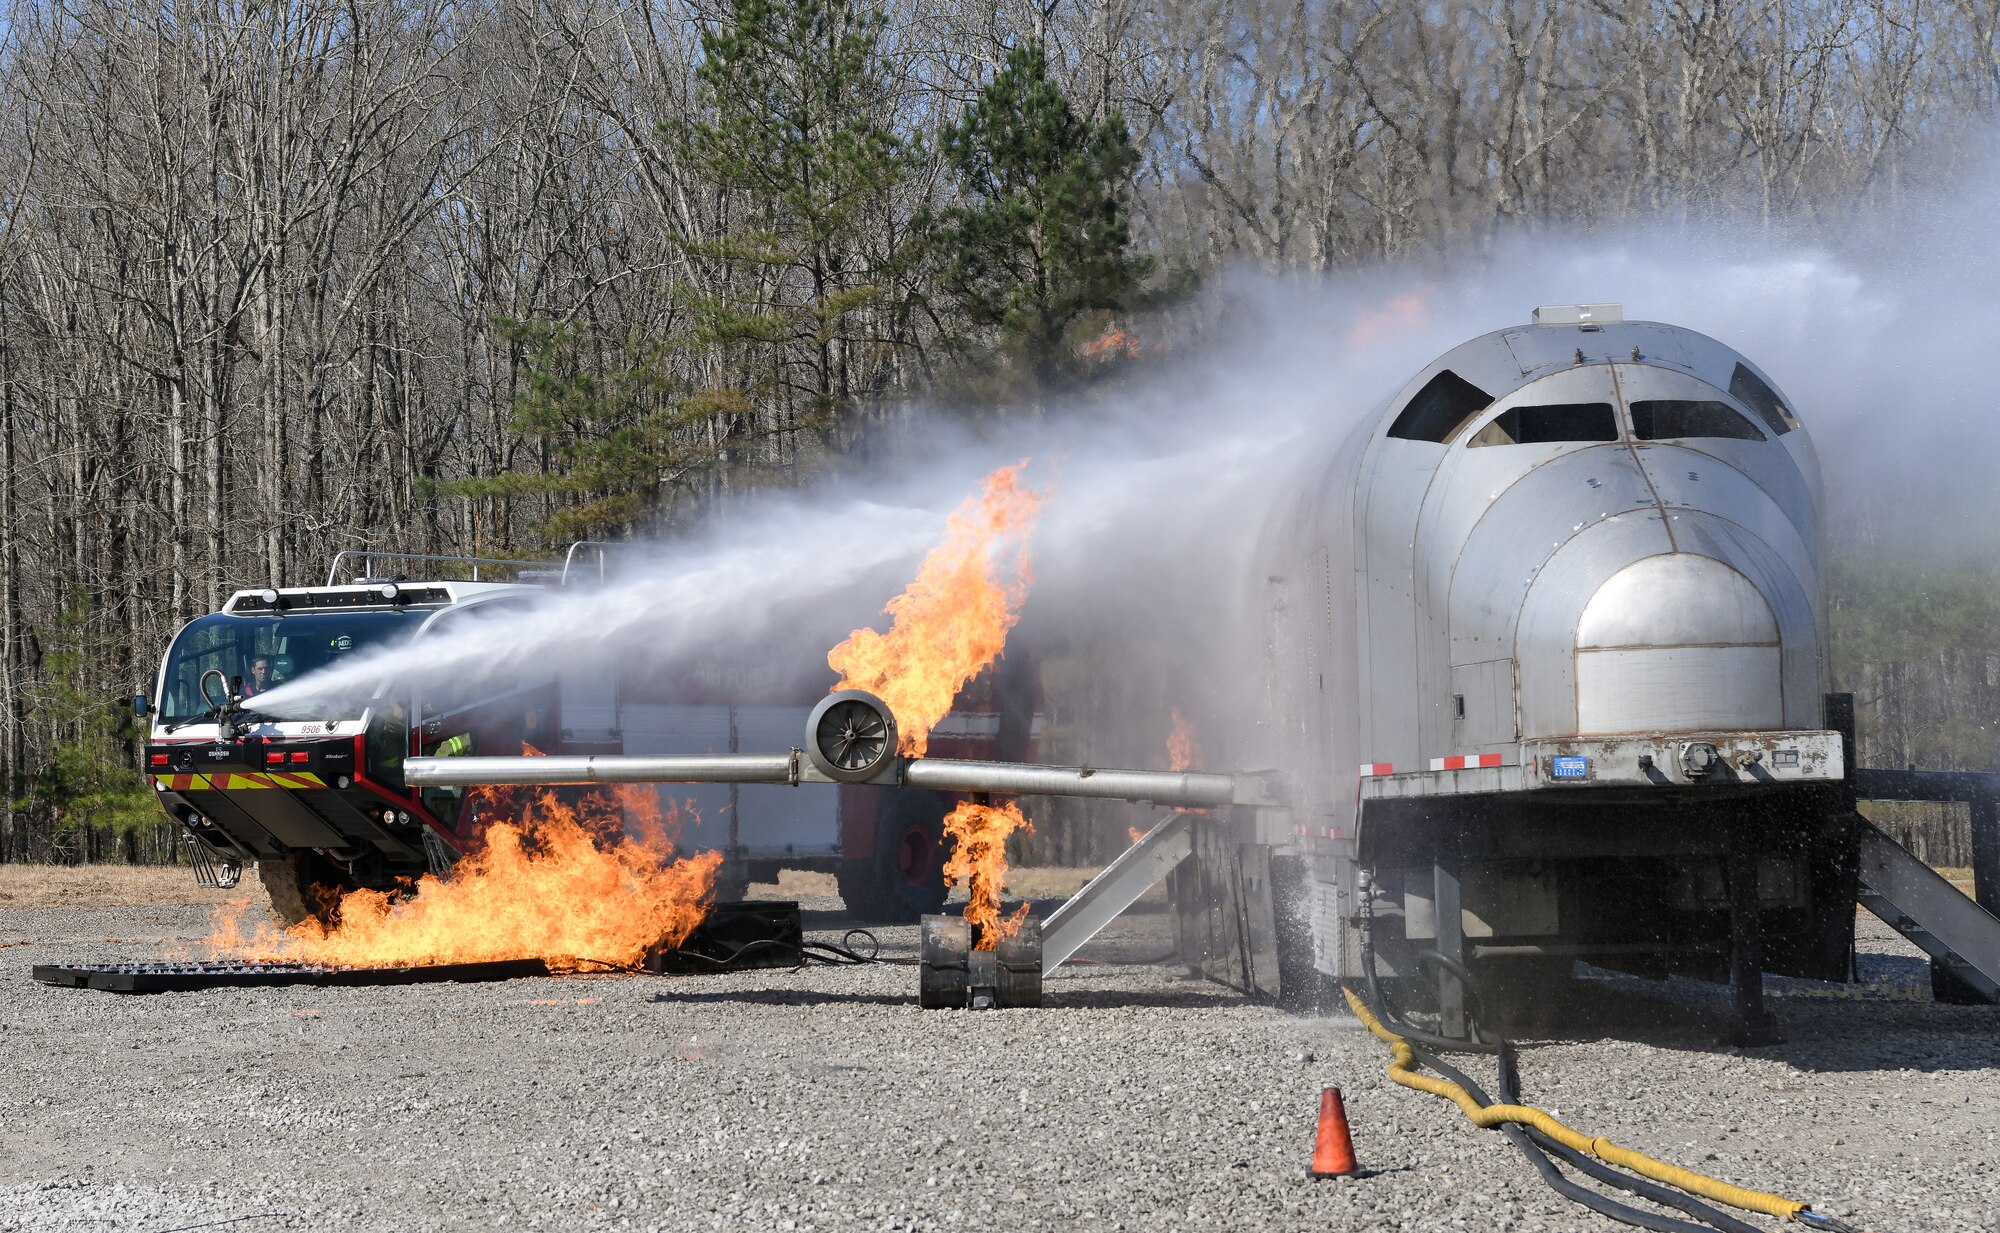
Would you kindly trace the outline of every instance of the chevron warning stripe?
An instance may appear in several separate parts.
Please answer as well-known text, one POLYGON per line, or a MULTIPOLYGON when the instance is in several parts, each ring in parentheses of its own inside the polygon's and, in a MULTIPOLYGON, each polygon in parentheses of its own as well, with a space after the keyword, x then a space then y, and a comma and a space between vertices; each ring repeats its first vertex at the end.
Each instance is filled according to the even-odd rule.
POLYGON ((182 774, 155 777, 156 785, 162 789, 175 791, 208 790, 234 791, 268 789, 293 789, 322 788, 327 785, 317 774, 306 772, 272 772, 268 773, 217 773, 208 775, 182 774))

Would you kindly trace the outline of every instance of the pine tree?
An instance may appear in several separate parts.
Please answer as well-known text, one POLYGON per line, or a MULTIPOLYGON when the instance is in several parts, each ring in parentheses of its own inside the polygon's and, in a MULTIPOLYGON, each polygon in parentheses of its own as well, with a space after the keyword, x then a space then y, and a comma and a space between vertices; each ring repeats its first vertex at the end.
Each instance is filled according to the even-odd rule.
POLYGON ((618 538, 656 525, 675 501, 725 492, 746 470, 785 470, 801 463, 800 434, 835 427, 852 404, 882 383, 881 352, 900 343, 887 287, 901 248, 891 200, 912 163, 888 124, 888 74, 879 49, 884 16, 845 0, 730 0, 722 20, 703 33, 695 109, 660 129, 682 170, 714 191, 701 234, 681 238, 696 278, 672 291, 688 311, 673 336, 603 337, 542 321, 498 322, 503 338, 524 353, 526 384, 516 397, 508 427, 523 447, 500 473, 440 484, 446 495, 531 509, 539 548, 580 538, 618 538))
POLYGON ((998 330, 1004 351, 1019 358, 1042 387, 1071 376, 1078 350, 1070 333, 1083 319, 1124 308, 1151 266, 1148 259, 1130 254, 1129 203, 1131 175, 1139 160, 1121 115, 1114 111, 1096 126, 1084 122, 1049 73, 1044 48, 1033 42, 1011 49, 1001 69, 942 138, 945 158, 958 179, 961 202, 939 215, 935 238, 945 258, 944 287, 971 322, 998 330))
POLYGON ((616 539, 651 528, 679 495, 701 495, 706 473, 727 462, 728 425, 744 417, 743 405, 715 392, 690 393, 675 373, 673 343, 638 334, 607 348, 573 327, 559 327, 540 322, 501 321, 497 326, 508 343, 524 348, 526 381, 514 404, 509 430, 532 445, 531 457, 500 474, 452 481, 440 487, 445 494, 480 501, 530 504, 537 544, 496 546, 550 550, 580 539, 616 539))
POLYGON ((694 303, 702 337, 731 359, 744 395, 766 415, 777 433, 834 424, 881 367, 877 350, 900 343, 891 288, 903 245, 892 203, 913 162, 891 126, 890 72, 882 54, 883 14, 846 0, 729 0, 724 20, 704 33, 694 118, 668 126, 667 134, 684 166, 719 190, 717 235, 690 245, 719 275, 694 303))

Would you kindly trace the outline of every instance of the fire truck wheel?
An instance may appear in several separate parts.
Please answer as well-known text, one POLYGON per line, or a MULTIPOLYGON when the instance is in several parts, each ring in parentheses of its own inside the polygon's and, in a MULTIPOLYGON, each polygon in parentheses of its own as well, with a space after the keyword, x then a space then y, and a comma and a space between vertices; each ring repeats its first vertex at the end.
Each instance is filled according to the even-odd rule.
POLYGON ((298 851, 279 859, 258 860, 258 875, 268 894, 273 914, 282 925, 288 928, 313 917, 331 923, 339 896, 350 889, 342 870, 311 851, 298 851))
POLYGON ((838 887, 850 914, 862 919, 890 923, 916 923, 920 917, 940 911, 949 893, 944 881, 943 817, 948 811, 944 801, 934 792, 884 791, 876 821, 874 857, 842 861, 837 872, 838 887))

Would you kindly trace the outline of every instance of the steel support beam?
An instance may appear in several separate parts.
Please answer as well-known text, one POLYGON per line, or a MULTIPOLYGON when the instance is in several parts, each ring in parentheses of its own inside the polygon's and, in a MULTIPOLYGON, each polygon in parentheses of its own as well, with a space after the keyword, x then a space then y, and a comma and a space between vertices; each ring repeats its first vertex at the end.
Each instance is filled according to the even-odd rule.
POLYGON ((1743 1046, 1779 1044, 1781 1040, 1766 1010, 1764 1001, 1761 903, 1758 880, 1758 848, 1749 818, 1732 818, 1732 844, 1726 863, 1731 933, 1729 961, 1734 1020, 1732 1031, 1733 1043, 1743 1046))
POLYGON ((2000 794, 1982 793, 1971 798, 1970 805, 1972 864, 1976 902, 1990 914, 2000 918, 2000 794))
MULTIPOLYGON (((1436 927, 1435 950, 1454 964, 1462 966, 1465 959, 1461 890, 1456 858, 1449 861, 1441 860, 1433 866, 1433 880, 1436 927)), ((1463 985, 1455 968, 1439 964, 1436 973, 1436 985, 1439 1003, 1439 1035, 1459 1040, 1468 1036, 1463 985)))
POLYGON ((1863 800, 1930 801, 1970 801, 1980 796, 2000 796, 2000 773, 1960 771, 1934 771, 1857 768, 1852 775, 1856 797, 1863 800))

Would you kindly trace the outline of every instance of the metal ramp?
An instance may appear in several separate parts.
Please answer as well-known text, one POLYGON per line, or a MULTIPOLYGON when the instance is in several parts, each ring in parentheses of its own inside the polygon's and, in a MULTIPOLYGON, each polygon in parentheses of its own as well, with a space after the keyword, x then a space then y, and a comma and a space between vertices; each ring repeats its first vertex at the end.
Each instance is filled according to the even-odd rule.
POLYGON ((1178 812, 1168 815, 1048 917, 1041 929, 1043 974, 1051 973, 1093 936, 1193 853, 1192 814, 1178 812))
POLYGON ((1867 820, 1858 821, 1860 903, 1931 956, 1935 963, 1989 1002, 2000 1003, 2000 920, 1867 820))

